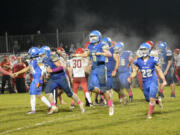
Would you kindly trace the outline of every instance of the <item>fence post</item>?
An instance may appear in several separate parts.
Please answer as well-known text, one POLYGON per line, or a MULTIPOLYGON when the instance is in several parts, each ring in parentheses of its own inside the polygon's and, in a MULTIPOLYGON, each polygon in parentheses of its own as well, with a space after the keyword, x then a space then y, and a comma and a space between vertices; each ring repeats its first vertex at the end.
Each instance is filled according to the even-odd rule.
POLYGON ((57 27, 56 32, 56 36, 57 48, 59 45, 59 31, 57 27))
POLYGON ((5 40, 6 48, 6 52, 8 52, 8 34, 9 33, 5 32, 5 40))

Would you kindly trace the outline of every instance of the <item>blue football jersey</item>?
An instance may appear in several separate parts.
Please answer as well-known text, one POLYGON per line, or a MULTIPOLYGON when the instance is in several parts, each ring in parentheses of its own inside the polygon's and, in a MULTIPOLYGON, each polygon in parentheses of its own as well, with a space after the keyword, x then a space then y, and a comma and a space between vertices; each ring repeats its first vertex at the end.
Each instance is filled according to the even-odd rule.
MULTIPOLYGON (((173 55, 171 50, 166 50, 162 52, 160 52, 159 56, 160 60, 160 64, 162 68, 163 73, 164 72, 168 64, 168 61, 171 60, 172 60, 172 55, 173 55)), ((173 66, 172 64, 171 66, 173 66)))
POLYGON ((90 57, 92 60, 92 66, 97 66, 97 63, 100 62, 107 62, 108 59, 104 56, 102 55, 97 56, 96 53, 99 52, 103 52, 103 48, 105 45, 101 43, 100 43, 96 45, 92 44, 89 44, 88 48, 90 53, 90 57))
POLYGON ((130 72, 129 59, 130 56, 132 56, 132 53, 129 51, 123 51, 123 53, 119 53, 120 60, 120 64, 118 70, 119 73, 126 72, 130 72))
MULTIPOLYGON (((51 60, 50 58, 45 58, 43 62, 44 62, 44 63, 48 68, 48 66, 52 69, 53 69, 57 68, 51 60)), ((59 75, 65 75, 64 69, 61 73, 51 73, 50 77, 51 79, 55 79, 59 78, 59 75)))
POLYGON ((31 73, 33 77, 33 79, 40 79, 42 74, 42 71, 38 65, 39 59, 40 58, 36 58, 30 61, 30 67, 31 73))
POLYGON ((108 62, 106 63, 107 71, 108 72, 112 72, 114 70, 116 62, 115 61, 113 57, 114 52, 114 47, 112 47, 109 49, 110 53, 111 51, 112 57, 108 57, 108 62))
POLYGON ((155 67, 159 62, 157 57, 153 57, 149 56, 149 59, 146 61, 143 60, 142 57, 138 58, 134 63, 135 65, 139 67, 139 68, 142 73, 143 82, 144 81, 146 81, 156 79, 157 81, 157 76, 156 74, 155 67))

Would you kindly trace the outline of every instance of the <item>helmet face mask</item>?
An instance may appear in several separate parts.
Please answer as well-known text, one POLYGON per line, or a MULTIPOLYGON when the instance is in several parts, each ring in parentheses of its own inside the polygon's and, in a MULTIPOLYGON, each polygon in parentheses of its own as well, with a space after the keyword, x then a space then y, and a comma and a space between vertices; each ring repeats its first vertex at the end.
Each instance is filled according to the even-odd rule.
POLYGON ((89 39, 90 41, 90 43, 95 43, 99 41, 99 37, 95 35, 90 35, 89 39))
POLYGON ((89 36, 89 40, 91 44, 92 42, 94 44, 100 41, 102 36, 100 32, 97 30, 95 30, 91 32, 89 36))
POLYGON ((51 53, 51 51, 49 47, 47 46, 42 46, 40 49, 39 55, 44 58, 45 57, 50 57, 51 53))
POLYGON ((161 42, 163 41, 159 42, 158 47, 158 51, 161 52, 165 51, 167 49, 167 45, 166 42, 161 42))
POLYGON ((139 52, 141 57, 146 57, 150 55, 151 46, 149 44, 145 43, 141 44, 139 48, 139 52))
POLYGON ((140 55, 141 57, 145 57, 149 55, 149 50, 146 48, 142 48, 138 49, 140 50, 140 55))
POLYGON ((117 42, 115 46, 115 48, 118 52, 122 53, 124 50, 124 43, 122 42, 117 42))

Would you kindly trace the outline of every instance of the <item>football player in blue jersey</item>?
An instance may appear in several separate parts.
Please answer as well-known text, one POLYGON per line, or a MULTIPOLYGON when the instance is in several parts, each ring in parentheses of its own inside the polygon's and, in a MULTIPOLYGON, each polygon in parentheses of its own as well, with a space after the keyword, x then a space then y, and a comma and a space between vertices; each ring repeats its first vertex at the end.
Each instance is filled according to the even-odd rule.
POLYGON ((78 57, 86 57, 90 56, 92 63, 90 74, 88 82, 88 90, 99 94, 102 93, 104 94, 106 100, 109 107, 109 114, 110 116, 114 114, 114 110, 112 101, 110 98, 110 94, 108 90, 107 92, 107 73, 106 66, 105 64, 108 59, 108 57, 112 57, 112 55, 109 50, 109 46, 107 44, 103 44, 101 41, 102 36, 100 32, 96 30, 95 30, 91 32, 89 36, 90 43, 88 46, 88 51, 82 54, 74 54, 71 56, 78 57))
MULTIPOLYGON (((123 90, 126 89, 128 93, 129 97, 129 101, 132 102, 133 96, 133 95, 132 91, 130 87, 130 83, 127 80, 128 76, 129 77, 132 67, 131 69, 133 59, 132 56, 132 52, 124 50, 124 43, 122 42, 117 42, 116 47, 120 49, 118 49, 119 51, 119 57, 120 61, 118 69, 118 74, 120 85, 120 90, 122 94, 123 92, 123 90)), ((120 97, 120 102, 123 98, 123 102, 126 103, 126 97, 124 94, 124 97, 120 97)))
POLYGON ((119 87, 117 72, 119 64, 119 56, 117 50, 115 48, 115 44, 113 44, 111 38, 107 37, 105 37, 102 39, 102 43, 105 42, 104 44, 108 44, 110 48, 109 51, 111 52, 112 56, 113 57, 108 57, 108 62, 106 62, 107 72, 107 89, 109 90, 111 98, 112 99, 113 94, 112 90, 114 90, 119 93, 119 87))
POLYGON ((54 102, 54 100, 53 91, 57 88, 59 87, 65 92, 67 96, 71 98, 78 104, 80 108, 82 113, 86 112, 85 111, 83 104, 80 100, 78 96, 72 92, 72 91, 69 80, 65 72, 66 66, 61 63, 60 60, 59 56, 57 54, 51 55, 51 54, 49 55, 45 55, 48 57, 45 57, 44 62, 48 66, 46 70, 47 70, 48 73, 50 73, 49 79, 46 85, 45 92, 48 95, 49 99, 50 100, 52 105, 56 104, 52 102, 54 102))
MULTIPOLYGON (((158 45, 159 53, 160 62, 162 70, 167 81, 168 85, 170 85, 171 89, 171 96, 172 98, 176 97, 175 94, 175 88, 174 77, 175 77, 174 73, 173 58, 173 54, 171 50, 169 49, 167 49, 167 43, 165 42, 160 41, 158 45)), ((160 85, 159 96, 164 97, 163 90, 164 92, 164 86, 162 85, 160 85)), ((160 80, 160 83, 162 83, 162 80, 160 80)))
POLYGON ((20 71, 15 73, 14 75, 17 76, 22 73, 26 72, 30 70, 32 74, 33 78, 33 79, 30 86, 30 95, 31 111, 27 113, 30 114, 34 114, 36 110, 35 109, 36 99, 35 95, 44 103, 50 108, 49 111, 49 112, 53 112, 54 111, 54 107, 52 107, 50 103, 46 98, 46 97, 41 95, 43 79, 44 75, 43 77, 43 72, 41 68, 43 66, 42 63, 38 62, 40 61, 39 58, 39 49, 37 47, 33 47, 29 49, 29 54, 31 58, 31 60, 29 66, 20 71))
POLYGON ((159 104, 160 107, 162 107, 162 103, 160 99, 156 98, 156 95, 158 91, 158 79, 156 74, 156 70, 157 71, 159 75, 163 82, 162 84, 164 87, 167 83, 165 79, 164 75, 159 65, 158 64, 158 59, 157 57, 153 57, 149 56, 151 47, 146 43, 142 43, 139 48, 141 57, 140 57, 135 61, 134 62, 134 66, 135 64, 133 71, 129 77, 128 80, 128 82, 131 82, 132 78, 134 78, 137 74, 137 73, 139 69, 142 73, 143 83, 144 91, 144 95, 147 102, 149 102, 149 108, 148 115, 148 119, 150 119, 152 118, 152 114, 154 110, 155 104, 159 104))

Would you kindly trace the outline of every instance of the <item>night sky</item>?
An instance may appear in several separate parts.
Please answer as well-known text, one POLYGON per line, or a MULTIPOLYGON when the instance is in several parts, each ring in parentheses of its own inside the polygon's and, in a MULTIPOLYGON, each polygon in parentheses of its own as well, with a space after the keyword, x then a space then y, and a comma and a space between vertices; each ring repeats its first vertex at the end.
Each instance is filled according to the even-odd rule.
POLYGON ((39 30, 44 33, 48 33, 55 32, 56 28, 58 28, 62 31, 89 31, 95 29, 97 29, 103 32, 109 29, 114 29, 120 31, 127 32, 127 34, 132 30, 136 32, 140 35, 144 35, 146 37, 152 37, 155 32, 157 32, 157 28, 166 28, 172 33, 176 35, 180 35, 180 0, 115 0, 13 0, 4 0, 0 7, 0 17, 1 15, 0 31, 1 35, 7 31, 10 35, 23 34, 32 34, 39 30))

